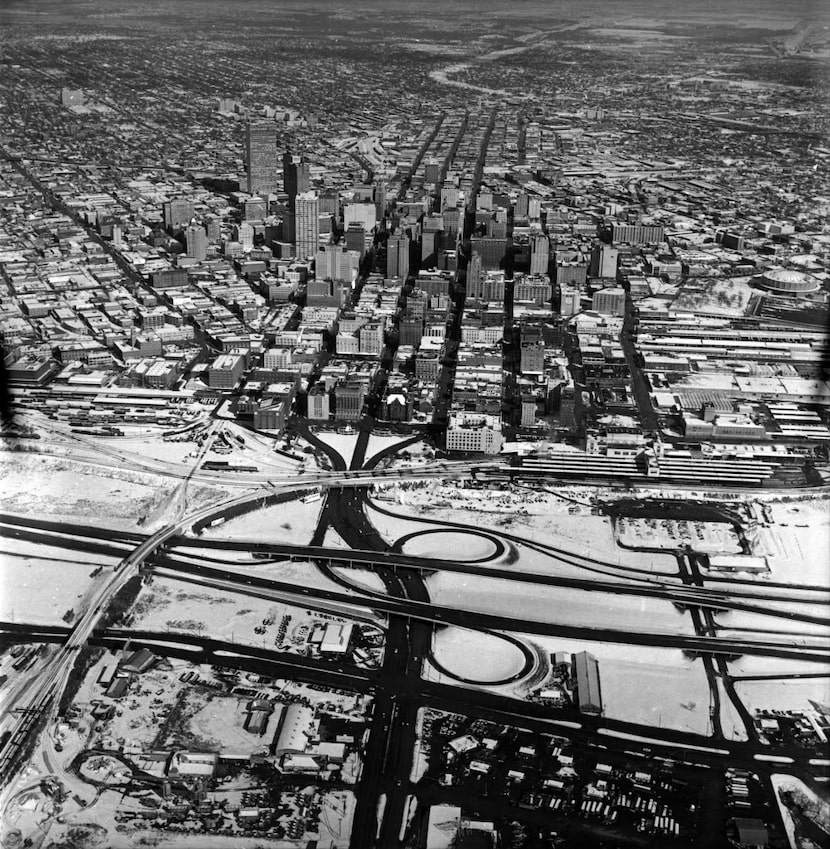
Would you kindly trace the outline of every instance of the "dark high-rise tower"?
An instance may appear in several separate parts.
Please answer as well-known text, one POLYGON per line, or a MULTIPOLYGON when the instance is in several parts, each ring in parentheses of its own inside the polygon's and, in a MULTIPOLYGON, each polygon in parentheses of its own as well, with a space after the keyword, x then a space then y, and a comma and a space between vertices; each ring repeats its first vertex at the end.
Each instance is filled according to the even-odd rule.
POLYGON ((310 187, 310 176, 308 163, 299 158, 295 162, 295 157, 288 149, 283 155, 283 177, 284 189, 290 200, 292 200, 299 194, 308 191, 310 187))
POLYGON ((247 191, 252 194, 266 195, 270 193, 276 193, 278 185, 278 163, 276 143, 276 126, 271 123, 256 123, 248 122, 246 129, 246 155, 247 177, 247 191))
POLYGON ((410 239, 404 234, 400 233, 392 236, 387 240, 387 266, 386 277, 400 277, 405 278, 409 275, 410 245, 410 239))
POLYGON ((296 196, 308 191, 310 187, 310 176, 308 164, 300 160, 295 163, 295 158, 290 150, 286 150, 282 157, 283 169, 283 184, 284 190, 288 196, 287 205, 287 213, 284 220, 284 238, 293 244, 296 240, 296 196))

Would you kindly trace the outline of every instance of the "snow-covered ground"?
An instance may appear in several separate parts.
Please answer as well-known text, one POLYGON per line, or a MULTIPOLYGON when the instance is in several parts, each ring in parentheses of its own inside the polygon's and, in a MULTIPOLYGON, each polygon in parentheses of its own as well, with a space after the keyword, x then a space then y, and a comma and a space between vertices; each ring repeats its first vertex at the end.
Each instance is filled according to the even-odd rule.
POLYGON ((622 720, 704 734, 710 732, 709 713, 710 699, 709 688, 702 659, 690 660, 679 650, 645 646, 631 646, 622 644, 587 642, 558 638, 516 634, 519 638, 543 647, 548 652, 563 651, 574 653, 587 650, 597 658, 599 666, 600 687, 605 716, 622 720))
POLYGON ((348 468, 351 461, 355 446, 359 435, 357 431, 351 434, 341 434, 335 431, 329 431, 319 430, 316 435, 320 441, 324 442, 336 451, 343 459, 348 468))
POLYGON ((328 527, 324 536, 322 545, 325 547, 338 548, 343 548, 348 549, 349 547, 337 531, 330 527, 328 527))
POLYGON ((810 661, 793 659, 787 659, 746 654, 728 661, 730 673, 736 676, 746 676, 771 675, 784 677, 798 673, 813 674, 825 674, 830 676, 830 653, 825 663, 818 663, 810 661))
POLYGON ((330 792, 323 797, 318 825, 319 837, 317 844, 318 849, 345 849, 349 846, 356 801, 354 794, 349 791, 339 790, 330 792))
POLYGON ((430 598, 433 603, 457 609, 465 609, 517 618, 517 629, 524 620, 533 620, 565 625, 677 634, 695 634, 690 614, 678 611, 669 601, 658 599, 534 584, 520 583, 494 578, 448 572, 438 572, 425 579, 430 598))
POLYGON ((402 551, 406 554, 416 556, 463 561, 468 560, 481 560, 495 555, 497 550, 493 541, 475 534, 462 531, 433 529, 423 535, 408 540, 403 546, 402 551))
MULTIPOLYGON (((578 546, 571 540, 569 544, 562 544, 559 536, 525 529, 509 529, 510 533, 540 544, 552 544, 566 552, 561 555, 539 552, 525 545, 509 543, 510 554, 495 561, 482 563, 483 568, 492 565, 502 569, 513 569, 518 572, 601 580, 617 580, 646 575, 653 569, 673 575, 677 573, 677 565, 674 557, 658 553, 644 553, 627 551, 614 545, 610 523, 602 517, 588 516, 599 523, 593 526, 597 539, 578 546), (609 566, 581 565, 577 562, 569 562, 572 557, 581 554, 593 558, 605 559, 609 566), (592 546, 594 542, 604 542, 609 548, 597 550, 592 546)), ((366 507, 367 518, 390 544, 408 534, 426 530, 440 530, 441 526, 406 517, 390 516, 371 507, 366 507)), ((575 535, 580 531, 578 517, 566 514, 560 517, 565 528, 575 535)), ((500 528, 487 526, 485 522, 470 521, 466 524, 500 537, 500 528)), ((386 509, 394 510, 400 508, 382 501, 377 502, 386 509)), ((442 553, 446 559, 453 559, 453 555, 448 551, 442 553)), ((431 539, 429 535, 419 539, 424 544, 431 539)), ((677 582, 676 578, 666 578, 671 582, 677 582)))
POLYGON ((715 619, 724 631, 735 629, 754 631, 771 639, 774 633, 780 633, 785 636, 794 634, 807 636, 814 635, 821 638, 827 636, 827 625, 800 621, 789 618, 789 614, 794 611, 819 617, 828 615, 828 610, 823 606, 761 600, 749 602, 776 613, 775 617, 763 614, 744 611, 736 611, 720 612, 715 615, 715 619))
MULTIPOLYGON (((136 602, 134 626, 140 629, 206 635, 242 644, 293 651, 304 650, 307 631, 316 622, 325 622, 321 615, 307 612, 309 608, 281 601, 232 594, 228 591, 201 586, 192 586, 157 576, 151 585, 143 589, 136 602), (292 617, 283 641, 278 641, 278 629, 284 616, 292 617), (259 627, 265 627, 264 634, 254 631, 259 627)), ((309 603, 333 612, 341 612, 346 619, 350 611, 344 606, 333 603, 314 602, 309 599, 309 603)), ((372 618, 372 613, 366 609, 362 615, 359 609, 357 615, 372 618)))
POLYGON ((825 651, 830 652, 830 633, 824 628, 824 633, 816 634, 804 634, 803 632, 784 629, 779 631, 769 625, 766 631, 759 629, 750 631, 730 630, 725 628, 719 629, 718 636, 723 638, 765 643, 770 641, 803 649, 808 649, 815 653, 817 651, 825 651))
POLYGON ((351 583, 375 592, 386 593, 386 587, 379 575, 369 569, 365 569, 336 566, 332 571, 351 583))
POLYGON ((143 431, 141 435, 107 438, 100 438, 100 443, 108 448, 125 454, 129 454, 145 460, 151 459, 169 463, 180 464, 185 472, 192 467, 200 448, 195 441, 164 441, 160 434, 147 434, 143 431))
MULTIPOLYGON (((368 519, 386 541, 391 544, 401 537, 411 533, 424 530, 435 529, 436 526, 421 522, 416 519, 397 515, 391 516, 374 509, 369 505, 373 499, 369 499, 369 503, 365 508, 365 512, 368 519)), ((377 499, 379 505, 385 509, 394 512, 400 511, 401 507, 394 502, 389 502, 384 499, 377 499)))
POLYGON ((316 527, 324 501, 323 499, 304 504, 300 499, 296 500, 270 505, 227 520, 222 524, 204 529, 203 536, 207 539, 247 539, 267 542, 303 545, 310 541, 316 527))
MULTIPOLYGON (((314 562, 307 560, 291 560, 279 558, 273 560, 252 558, 247 552, 214 550, 208 548, 185 547, 173 550, 177 553, 197 562, 203 557, 208 559, 207 565, 221 569, 225 569, 236 574, 251 574, 290 584, 297 588, 306 587, 342 593, 349 591, 327 577, 314 562)), ((360 573, 364 570, 354 570, 360 573)))
POLYGON ((817 498, 808 501, 772 503, 768 505, 775 523, 767 532, 777 544, 777 550, 770 553, 771 580, 795 584, 811 584, 825 587, 830 585, 830 501, 817 498))
POLYGON ((65 550, 26 541, 3 540, 4 545, 14 549, 0 552, 0 620, 64 625, 63 615, 72 608, 77 615, 85 596, 96 580, 90 573, 100 564, 110 570, 121 558, 65 550))
POLYGON ((830 671, 826 677, 805 679, 786 679, 736 681, 734 685, 736 692, 746 707, 751 711, 774 710, 801 710, 810 709, 809 699, 825 704, 830 703, 830 671))
POLYGON ((493 634, 487 634, 454 627, 446 627, 437 630, 433 637, 432 648, 435 659, 442 669, 452 676, 483 684, 502 681, 521 672, 525 662, 524 654, 516 645, 493 634))
POLYGON ((135 530, 139 519, 150 514, 179 481, 166 481, 157 475, 119 470, 103 466, 97 469, 90 463, 42 455, 0 452, 0 490, 5 511, 37 515, 45 518, 74 517, 76 521, 91 522, 105 526, 135 530))
MULTIPOLYGON (((365 455, 366 462, 370 460, 382 451, 397 444, 401 444, 409 437, 401 437, 400 435, 384 436, 379 436, 372 434, 369 439, 365 455)), ((406 447, 405 451, 411 455, 415 455, 421 453, 422 443, 414 443, 406 447)))
POLYGON ((349 592, 341 586, 324 575, 312 561, 295 561, 281 560, 274 562, 255 560, 251 562, 234 564, 234 570, 240 573, 251 573, 270 579, 289 583, 299 587, 307 587, 335 592, 349 592))
POLYGON ((614 529, 609 517, 591 514, 587 508, 570 504, 548 493, 484 491, 452 487, 430 481, 423 488, 389 490, 376 502, 383 508, 399 514, 399 519, 385 516, 375 511, 369 513, 370 519, 388 539, 397 532, 398 537, 417 529, 403 524, 404 520, 422 517, 435 521, 444 520, 497 533, 503 531, 530 540, 637 570, 677 574, 677 561, 672 555, 658 552, 634 552, 618 546, 614 538, 614 529))

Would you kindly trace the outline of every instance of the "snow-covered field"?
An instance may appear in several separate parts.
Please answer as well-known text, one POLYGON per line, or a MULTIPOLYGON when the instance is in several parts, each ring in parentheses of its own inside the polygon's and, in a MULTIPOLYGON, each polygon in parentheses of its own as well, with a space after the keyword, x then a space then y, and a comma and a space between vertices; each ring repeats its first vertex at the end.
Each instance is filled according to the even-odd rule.
POLYGON ((160 434, 107 438, 100 438, 100 443, 110 449, 129 454, 145 460, 151 459, 169 463, 180 464, 184 472, 190 469, 193 465, 200 449, 195 441, 166 441, 162 439, 160 434))
POLYGON ((825 674, 830 676, 830 653, 826 663, 819 663, 803 660, 778 658, 747 654, 728 661, 730 673, 736 676, 747 676, 770 675, 784 677, 798 673, 813 674, 825 674))
POLYGON ((62 618, 69 608, 78 613, 83 599, 96 580, 90 574, 99 564, 110 569, 121 558, 70 551, 25 541, 3 540, 6 550, 0 552, 0 620, 64 625, 62 618))
POLYGON ((343 459, 347 467, 349 466, 359 434, 356 432, 352 434, 341 434, 335 431, 329 431, 319 430, 316 435, 320 440, 334 449, 343 459))
POLYGON ((784 678, 772 680, 735 681, 735 690, 748 709, 752 711, 765 710, 802 710, 810 708, 809 701, 811 699, 825 704, 830 703, 830 671, 825 677, 805 679, 790 679, 784 678))
MULTIPOLYGON (((365 455, 366 462, 370 460, 382 451, 397 444, 401 444, 409 437, 402 437, 399 435, 383 436, 379 436, 372 434, 369 439, 365 455)), ((422 444, 418 443, 414 443, 405 449, 408 452, 413 455, 417 454, 421 452, 422 444)))
POLYGON ((446 572, 439 572, 427 577, 426 584, 432 603, 458 609, 465 609, 517 618, 517 630, 523 621, 532 620, 567 625, 673 634, 695 634, 690 615, 679 611, 668 601, 657 599, 534 584, 519 583, 495 578, 446 572))
POLYGON ((770 558, 771 580, 795 584, 809 584, 827 587, 830 583, 830 502, 825 498, 808 501, 776 503, 769 505, 775 524, 772 529, 772 537, 777 537, 778 549, 770 558))
MULTIPOLYGON (((250 574, 290 584, 297 588, 306 587, 342 593, 348 591, 339 584, 329 579, 314 562, 306 560, 271 559, 255 559, 245 552, 215 550, 204 548, 183 547, 179 549, 174 549, 175 553, 186 557, 195 562, 199 562, 202 557, 208 558, 207 565, 239 574, 250 574)), ((346 567, 344 574, 353 571, 360 574, 365 570, 351 570, 346 567)))
POLYGON ((727 639, 743 640, 762 643, 773 642, 798 648, 811 650, 812 652, 823 651, 830 653, 830 633, 825 628, 823 633, 808 634, 792 629, 775 630, 771 625, 765 630, 759 629, 750 631, 736 630, 731 630, 724 628, 719 629, 718 636, 727 639))
POLYGON ((156 475, 111 469, 103 466, 97 469, 89 463, 42 455, 0 452, 0 487, 4 510, 52 518, 73 516, 78 521, 125 529, 135 530, 139 519, 152 513, 178 482, 165 480, 156 475))
MULTIPOLYGON (((368 519, 386 541, 391 544, 401 537, 414 532, 433 529, 437 526, 421 522, 416 519, 397 515, 391 516, 374 509, 368 503, 364 510, 368 519)), ((396 503, 378 499, 378 503, 385 509, 394 512, 402 511, 401 507, 396 503)), ((370 504, 372 499, 368 499, 370 504)))
POLYGON ((493 634, 487 634, 454 627, 439 628, 434 635, 432 648, 435 659, 442 669, 452 676, 483 684, 502 681, 521 672, 525 661, 524 656, 520 649, 512 643, 493 634))
POLYGON ((324 575, 313 562, 280 560, 275 562, 257 560, 253 562, 234 564, 235 572, 255 574, 273 580, 290 583, 298 587, 307 587, 337 592, 348 592, 344 588, 324 575))
MULTIPOLYGON (((317 622, 326 621, 313 612, 309 615, 306 607, 278 600, 266 599, 231 594, 227 591, 203 586, 192 586, 157 576, 151 585, 143 589, 136 602, 134 626, 139 629, 206 635, 246 645, 297 651, 305 646, 305 638, 301 633, 317 622), (277 641, 277 631, 284 616, 292 617, 286 635, 281 643, 277 641), (254 628, 265 627, 265 633, 257 634, 254 628), (266 619, 271 624, 264 626, 266 619)), ((309 604, 325 606, 326 610, 341 612, 347 618, 349 610, 334 603, 317 603, 309 600, 309 604)), ((369 619, 371 614, 367 609, 364 616, 369 619)))
POLYGON ((798 612, 815 616, 828 616, 828 610, 825 606, 778 602, 768 602, 762 599, 758 605, 779 614, 775 617, 767 615, 743 611, 731 611, 723 613, 717 613, 715 617, 720 627, 727 631, 735 629, 754 631, 771 639, 773 634, 814 636, 822 638, 827 636, 827 625, 800 621, 789 618, 787 614, 797 609, 798 612))
POLYGON ((328 527, 324 536, 322 545, 325 547, 338 548, 348 549, 349 547, 337 531, 330 527, 328 527))
POLYGON ((495 555, 497 550, 493 541, 475 534, 462 531, 443 531, 436 529, 409 540, 404 544, 402 549, 405 554, 416 556, 463 561, 484 559, 495 555))
POLYGON ((202 535, 207 539, 247 539, 265 542, 286 543, 301 545, 306 544, 310 541, 316 527, 324 501, 323 499, 309 503, 304 503, 299 499, 272 505, 234 517, 217 526, 205 528, 202 535))

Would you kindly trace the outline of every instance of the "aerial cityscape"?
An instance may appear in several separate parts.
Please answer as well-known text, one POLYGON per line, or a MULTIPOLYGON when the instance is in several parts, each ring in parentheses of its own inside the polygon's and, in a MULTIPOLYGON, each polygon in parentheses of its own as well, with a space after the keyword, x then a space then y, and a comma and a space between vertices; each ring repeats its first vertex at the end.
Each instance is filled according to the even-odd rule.
POLYGON ((312 0, 1 0, 0 5, 0 291, 3 403, 0 466, 0 848, 5 849, 673 849, 830 847, 830 28, 830 13, 819 1, 663 2, 312 0))

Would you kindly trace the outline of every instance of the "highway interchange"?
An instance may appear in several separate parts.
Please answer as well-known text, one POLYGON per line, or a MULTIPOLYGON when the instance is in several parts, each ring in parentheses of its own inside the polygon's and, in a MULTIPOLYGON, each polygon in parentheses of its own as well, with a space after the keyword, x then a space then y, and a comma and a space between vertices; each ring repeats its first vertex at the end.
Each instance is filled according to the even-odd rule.
MULTIPOLYGON (((825 663, 826 640, 719 637, 711 617, 719 610, 742 610, 780 618, 768 594, 748 581, 740 588, 713 589, 704 585, 693 558, 679 557, 677 574, 642 573, 552 546, 534 545, 553 560, 583 568, 586 577, 528 573, 492 564, 418 557, 400 552, 400 544, 391 547, 366 517, 367 489, 390 478, 469 477, 477 463, 435 464, 392 472, 373 468, 391 450, 364 461, 372 426, 361 427, 349 466, 335 450, 306 429, 304 437, 330 458, 332 470, 271 479, 265 486, 249 479, 242 493, 195 511, 183 512, 184 497, 177 498, 174 518, 151 534, 128 533, 6 514, 0 516, 0 535, 118 557, 119 563, 96 588, 85 609, 71 627, 0 623, 6 642, 56 643, 55 651, 2 708, 0 731, 6 731, 0 751, 0 774, 10 774, 20 764, 40 731, 46 763, 61 771, 48 730, 57 721, 59 704, 79 649, 86 644, 116 647, 145 645, 158 654, 371 693, 375 699, 352 832, 352 849, 396 847, 410 797, 434 801, 434 787, 410 782, 419 708, 430 707, 568 737, 578 744, 596 745, 601 732, 603 748, 623 752, 631 750, 631 737, 647 739, 652 750, 667 758, 722 769, 728 767, 763 768, 758 756, 774 755, 805 780, 821 771, 806 753, 793 747, 774 749, 760 744, 745 707, 738 708, 747 730, 747 740, 727 740, 716 722, 713 737, 601 717, 575 716, 571 709, 551 707, 462 685, 424 680, 423 667, 431 652, 434 628, 449 624, 482 632, 543 634, 575 639, 680 648, 703 657, 711 685, 720 678, 729 698, 740 704, 728 682, 727 658, 743 654, 825 663), (101 626, 109 603, 141 568, 172 579, 324 610, 349 611, 359 620, 372 611, 386 617, 386 646, 382 668, 374 671, 216 639, 101 626), (424 576, 439 570, 522 582, 530 592, 535 584, 661 598, 690 610, 696 626, 694 635, 570 626, 435 604, 429 598, 424 576), (318 486, 327 498, 309 544, 297 545, 193 537, 192 532, 219 517, 293 497, 318 486), (239 570, 255 552, 259 562, 303 561, 342 585, 342 591, 316 589, 239 570), (331 567, 348 564, 373 570, 383 581, 384 591, 373 591, 345 580, 331 567), (335 529, 350 550, 323 545, 328 529, 335 529), (377 813, 380 799, 386 800, 380 822, 377 813)), ((807 587, 801 594, 802 609, 791 616, 803 622, 826 626, 827 592, 807 587)), ((529 541, 508 533, 486 532, 502 548, 529 541)), ((469 806, 474 801, 458 790, 446 794, 469 806)), ((478 799, 478 809, 486 809, 491 800, 478 799)))

